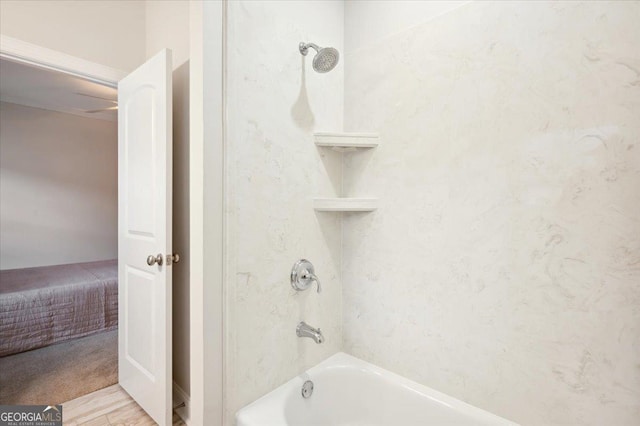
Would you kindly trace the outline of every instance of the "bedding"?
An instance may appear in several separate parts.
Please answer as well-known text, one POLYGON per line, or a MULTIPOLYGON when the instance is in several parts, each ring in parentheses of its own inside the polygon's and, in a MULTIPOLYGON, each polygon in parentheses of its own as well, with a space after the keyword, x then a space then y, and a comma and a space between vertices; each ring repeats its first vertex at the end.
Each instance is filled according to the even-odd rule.
POLYGON ((101 331, 117 330, 118 320, 118 281, 117 260, 108 260, 95 262, 6 270, 0 272, 0 356, 5 356, 92 334, 101 331))

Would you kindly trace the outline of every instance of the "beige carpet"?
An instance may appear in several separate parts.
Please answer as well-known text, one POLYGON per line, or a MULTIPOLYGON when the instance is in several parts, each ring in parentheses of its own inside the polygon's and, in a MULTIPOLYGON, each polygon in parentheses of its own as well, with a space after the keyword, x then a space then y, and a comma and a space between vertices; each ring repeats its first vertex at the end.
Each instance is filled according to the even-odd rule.
POLYGON ((117 366, 118 362, 117 331, 104 332, 38 349, 0 358, 0 405, 25 404, 58 404, 117 383, 117 366))

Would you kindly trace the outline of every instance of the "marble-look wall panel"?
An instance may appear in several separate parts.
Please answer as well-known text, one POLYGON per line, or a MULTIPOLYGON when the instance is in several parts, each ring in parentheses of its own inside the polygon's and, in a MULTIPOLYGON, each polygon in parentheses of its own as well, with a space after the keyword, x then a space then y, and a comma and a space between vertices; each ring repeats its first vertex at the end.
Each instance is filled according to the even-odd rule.
POLYGON ((341 222, 338 214, 315 214, 312 205, 313 196, 335 196, 339 191, 341 167, 339 154, 315 148, 311 132, 341 130, 343 117, 343 64, 327 74, 317 74, 311 68, 312 52, 305 59, 298 51, 299 41, 310 41, 343 49, 343 3, 331 1, 233 1, 228 3, 226 182, 226 236, 225 330, 225 398, 227 424, 232 422, 235 411, 341 349, 342 344, 340 267, 341 257, 341 222), (318 294, 313 290, 297 293, 290 287, 289 276, 292 265, 298 258, 306 258, 312 261, 323 284, 323 292, 318 294), (322 330, 326 340, 319 346, 311 340, 296 338, 295 327, 301 319, 322 330))
MULTIPOLYGON (((343 269, 343 343, 347 352, 503 416, 528 425, 632 425, 640 422, 640 24, 640 2, 473 2, 412 29, 355 50, 345 58, 345 124, 347 131, 379 131, 382 143, 376 150, 348 155, 344 170, 345 195, 378 195, 381 207, 375 213, 344 215, 343 269)), ((366 1, 351 6, 367 7, 366 1)))

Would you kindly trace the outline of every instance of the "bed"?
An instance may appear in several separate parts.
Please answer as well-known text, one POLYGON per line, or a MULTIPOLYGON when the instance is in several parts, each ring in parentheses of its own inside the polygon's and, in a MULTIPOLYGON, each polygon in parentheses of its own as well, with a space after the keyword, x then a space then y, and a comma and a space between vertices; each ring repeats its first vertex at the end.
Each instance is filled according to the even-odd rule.
POLYGON ((118 323, 118 281, 117 260, 93 262, 9 270, 0 271, 0 357, 37 348, 103 331, 116 330, 118 323))

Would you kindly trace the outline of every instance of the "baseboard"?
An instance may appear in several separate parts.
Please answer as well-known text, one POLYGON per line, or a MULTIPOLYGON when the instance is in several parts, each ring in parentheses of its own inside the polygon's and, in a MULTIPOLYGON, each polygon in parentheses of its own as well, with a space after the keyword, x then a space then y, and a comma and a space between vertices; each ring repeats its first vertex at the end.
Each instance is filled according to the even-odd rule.
POLYGON ((189 426, 191 426, 190 419, 190 398, 188 394, 178 385, 173 381, 173 390, 172 394, 173 398, 173 404, 174 410, 183 421, 189 426), (184 406, 179 408, 174 408, 179 406, 184 403, 184 406))

